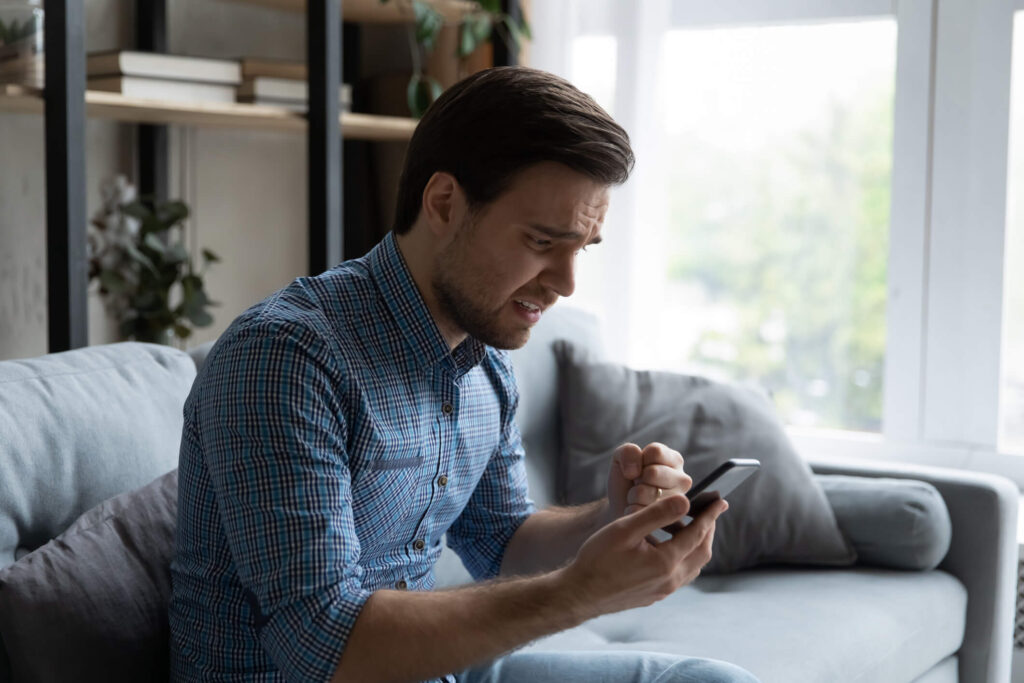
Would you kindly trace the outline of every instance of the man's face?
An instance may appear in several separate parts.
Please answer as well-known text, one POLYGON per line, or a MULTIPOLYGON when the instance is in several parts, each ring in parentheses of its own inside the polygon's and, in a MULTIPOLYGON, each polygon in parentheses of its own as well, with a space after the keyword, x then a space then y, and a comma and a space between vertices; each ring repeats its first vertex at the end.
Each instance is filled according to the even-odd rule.
POLYGON ((608 187, 560 164, 545 162, 531 167, 517 175, 509 189, 475 214, 467 214, 452 240, 437 257, 432 284, 434 294, 447 323, 489 345, 504 349, 518 348, 526 343, 532 327, 559 297, 572 295, 575 285, 575 258, 585 246, 598 242, 609 199, 608 187))

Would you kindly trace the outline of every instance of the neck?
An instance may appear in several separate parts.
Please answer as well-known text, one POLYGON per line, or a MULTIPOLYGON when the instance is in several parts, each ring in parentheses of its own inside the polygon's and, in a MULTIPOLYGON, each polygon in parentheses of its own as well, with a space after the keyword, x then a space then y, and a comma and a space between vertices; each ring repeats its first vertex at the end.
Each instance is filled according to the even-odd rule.
POLYGON ((402 235, 395 235, 396 245, 406 264, 414 282, 431 316, 449 347, 453 350, 466 339, 467 334, 456 326, 445 313, 436 296, 432 284, 435 266, 435 245, 423 236, 424 230, 419 230, 415 227, 402 235))

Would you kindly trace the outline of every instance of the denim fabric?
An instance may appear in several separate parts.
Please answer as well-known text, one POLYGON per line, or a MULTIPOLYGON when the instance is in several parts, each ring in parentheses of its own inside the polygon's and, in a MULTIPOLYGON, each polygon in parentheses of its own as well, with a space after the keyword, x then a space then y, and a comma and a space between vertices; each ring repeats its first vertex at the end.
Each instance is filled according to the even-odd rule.
POLYGON ((659 653, 619 651, 607 652, 575 651, 571 652, 516 652, 488 664, 465 671, 456 676, 457 683, 514 683, 525 681, 532 683, 758 683, 758 679, 745 670, 731 664, 715 660, 677 656, 659 653))

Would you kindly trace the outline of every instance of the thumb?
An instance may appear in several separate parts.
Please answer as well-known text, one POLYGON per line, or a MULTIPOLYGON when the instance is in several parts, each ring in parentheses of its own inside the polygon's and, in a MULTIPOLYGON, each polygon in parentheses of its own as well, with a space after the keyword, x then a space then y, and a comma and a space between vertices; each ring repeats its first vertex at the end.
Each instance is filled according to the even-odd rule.
POLYGON ((687 513, 690 507, 689 500, 683 495, 672 495, 661 499, 637 512, 622 517, 619 521, 630 539, 638 541, 645 538, 654 531, 677 521, 687 513))
POLYGON ((635 479, 640 476, 642 469, 642 452, 639 446, 633 443, 625 443, 618 447, 613 454, 613 461, 618 464, 621 473, 624 479, 631 480, 635 479))

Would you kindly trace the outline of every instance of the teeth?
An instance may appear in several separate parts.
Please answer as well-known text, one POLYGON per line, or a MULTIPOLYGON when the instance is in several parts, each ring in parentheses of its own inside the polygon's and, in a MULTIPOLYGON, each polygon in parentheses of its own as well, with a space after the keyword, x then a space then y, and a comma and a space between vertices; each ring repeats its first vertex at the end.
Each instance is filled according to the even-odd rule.
POLYGON ((539 311, 540 307, 525 301, 516 300, 518 304, 529 310, 534 311, 539 311))

